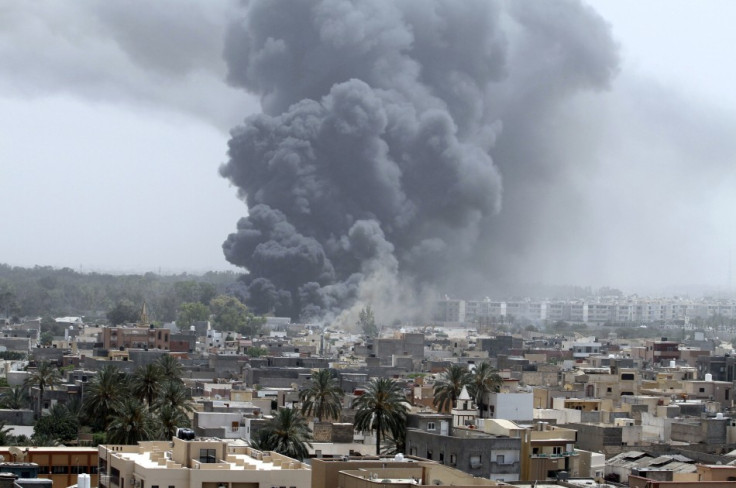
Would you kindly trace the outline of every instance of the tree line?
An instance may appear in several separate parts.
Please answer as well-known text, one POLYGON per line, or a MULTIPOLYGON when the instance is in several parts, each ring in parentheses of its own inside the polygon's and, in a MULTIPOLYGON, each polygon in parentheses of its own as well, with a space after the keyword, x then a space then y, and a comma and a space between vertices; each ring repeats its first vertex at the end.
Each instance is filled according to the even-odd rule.
POLYGON ((99 273, 83 273, 67 268, 58 269, 46 266, 37 266, 32 268, 14 267, 0 263, 0 317, 19 319, 25 317, 51 317, 83 315, 92 319, 102 319, 119 303, 125 301, 135 304, 139 313, 141 304, 145 302, 152 320, 163 322, 174 320, 182 303, 200 302, 206 304, 214 297, 225 294, 235 286, 238 274, 231 272, 210 272, 199 275, 184 274, 170 275, 160 275, 153 273, 118 275, 99 273))

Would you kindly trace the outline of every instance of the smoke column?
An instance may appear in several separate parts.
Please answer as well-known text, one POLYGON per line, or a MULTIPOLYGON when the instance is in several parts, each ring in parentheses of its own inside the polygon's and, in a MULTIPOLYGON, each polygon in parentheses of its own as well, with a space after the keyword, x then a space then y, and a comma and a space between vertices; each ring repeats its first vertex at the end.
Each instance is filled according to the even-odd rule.
POLYGON ((243 18, 229 27, 224 50, 231 83, 261 97, 262 111, 232 131, 228 160, 220 169, 247 203, 248 212, 222 246, 227 260, 248 270, 242 281, 247 302, 258 313, 270 312, 307 320, 335 315, 368 302, 378 311, 407 307, 432 291, 506 280, 514 273, 505 265, 510 251, 521 252, 534 222, 534 209, 545 204, 546 186, 555 187, 568 162, 556 141, 555 109, 579 92, 606 88, 618 65, 617 51, 606 23, 588 7, 576 1, 532 2, 390 0, 382 1, 285 1, 248 1, 243 18))

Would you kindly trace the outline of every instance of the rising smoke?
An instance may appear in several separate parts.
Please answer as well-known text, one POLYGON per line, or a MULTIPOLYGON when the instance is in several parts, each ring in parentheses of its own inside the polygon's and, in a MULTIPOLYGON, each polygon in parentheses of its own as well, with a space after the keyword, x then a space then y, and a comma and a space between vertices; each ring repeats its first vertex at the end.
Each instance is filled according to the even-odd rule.
POLYGON ((548 195, 547 189, 564 176, 570 150, 555 142, 563 121, 556 121, 557 109, 579 92, 606 88, 618 67, 617 51, 607 25, 594 11, 577 1, 535 2, 389 0, 383 1, 250 1, 243 19, 230 27, 224 48, 231 83, 261 97, 262 111, 232 131, 228 161, 220 172, 234 184, 250 210, 223 245, 227 260, 248 270, 243 279, 245 299, 256 311, 309 319, 328 317, 368 303, 385 316, 436 291, 510 278, 507 255, 523 249, 548 195))

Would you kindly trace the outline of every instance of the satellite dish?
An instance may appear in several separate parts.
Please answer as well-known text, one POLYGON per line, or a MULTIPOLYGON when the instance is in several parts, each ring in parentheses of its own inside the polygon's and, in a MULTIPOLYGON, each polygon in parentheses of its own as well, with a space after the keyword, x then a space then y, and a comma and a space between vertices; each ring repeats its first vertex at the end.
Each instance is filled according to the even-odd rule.
POLYGON ((16 462, 21 462, 23 461, 25 457, 25 453, 23 450, 16 446, 11 446, 8 451, 14 457, 16 462))

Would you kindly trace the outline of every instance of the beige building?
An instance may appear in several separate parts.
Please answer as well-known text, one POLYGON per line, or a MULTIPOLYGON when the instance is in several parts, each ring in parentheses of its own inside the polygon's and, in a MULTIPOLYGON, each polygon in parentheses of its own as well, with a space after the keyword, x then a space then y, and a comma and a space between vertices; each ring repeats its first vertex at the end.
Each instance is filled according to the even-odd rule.
POLYGON ((492 486, 500 486, 496 481, 475 477, 457 469, 420 458, 412 457, 404 457, 400 455, 394 457, 347 459, 312 459, 312 487, 317 488, 377 488, 389 485, 393 488, 413 488, 419 486, 435 486, 439 485, 461 487, 492 486))
POLYGON ((99 446, 100 473, 98 485, 102 488, 269 488, 274 487, 311 488, 311 475, 310 467, 294 459, 272 452, 261 452, 248 447, 232 446, 225 441, 213 438, 196 438, 192 441, 173 438, 172 442, 162 441, 139 442, 138 446, 118 445, 99 446))

